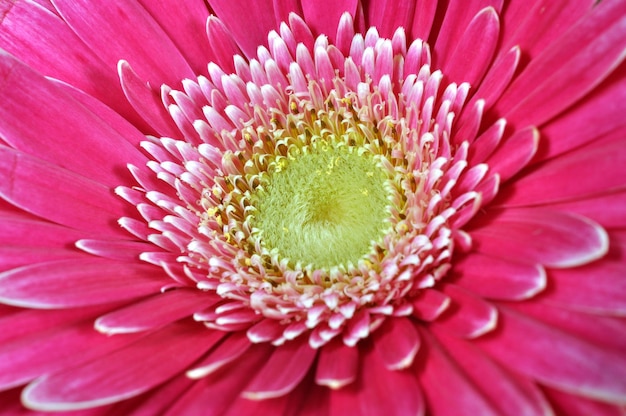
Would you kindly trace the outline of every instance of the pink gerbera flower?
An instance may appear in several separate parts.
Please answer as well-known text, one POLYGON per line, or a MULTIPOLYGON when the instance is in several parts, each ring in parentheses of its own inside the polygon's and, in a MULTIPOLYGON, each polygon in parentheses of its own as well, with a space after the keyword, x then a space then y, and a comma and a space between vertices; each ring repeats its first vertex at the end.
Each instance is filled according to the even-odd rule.
POLYGON ((626 399, 626 1, 355 1, 186 0, 180 1, 0 0, 0 177, 0 402, 7 414, 83 410, 89 414, 400 414, 574 414, 621 414, 626 399))

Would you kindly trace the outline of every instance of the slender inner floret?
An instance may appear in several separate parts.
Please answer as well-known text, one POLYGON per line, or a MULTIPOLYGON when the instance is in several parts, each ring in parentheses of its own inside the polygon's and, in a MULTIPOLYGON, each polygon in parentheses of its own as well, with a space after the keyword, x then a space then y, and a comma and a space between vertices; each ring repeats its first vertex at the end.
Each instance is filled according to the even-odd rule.
POLYGON ((378 166, 373 156, 353 147, 343 146, 334 147, 327 142, 323 141, 297 149, 286 157, 277 158, 272 174, 268 175, 252 198, 255 208, 253 226, 257 229, 262 242, 270 251, 275 249, 280 257, 288 259, 292 266, 299 263, 304 266, 310 265, 315 269, 355 264, 378 245, 390 227, 387 219, 390 214, 385 171, 378 166))

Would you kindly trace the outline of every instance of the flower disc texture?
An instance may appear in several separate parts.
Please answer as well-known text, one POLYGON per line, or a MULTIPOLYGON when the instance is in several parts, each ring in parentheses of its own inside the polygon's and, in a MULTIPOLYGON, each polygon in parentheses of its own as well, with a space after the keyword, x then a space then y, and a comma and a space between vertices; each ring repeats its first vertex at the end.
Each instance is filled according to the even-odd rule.
POLYGON ((0 0, 0 177, 0 400, 9 415, 52 411, 82 414, 599 414, 623 414, 626 403, 626 118, 626 1, 469 1, 370 2, 164 1, 0 0))

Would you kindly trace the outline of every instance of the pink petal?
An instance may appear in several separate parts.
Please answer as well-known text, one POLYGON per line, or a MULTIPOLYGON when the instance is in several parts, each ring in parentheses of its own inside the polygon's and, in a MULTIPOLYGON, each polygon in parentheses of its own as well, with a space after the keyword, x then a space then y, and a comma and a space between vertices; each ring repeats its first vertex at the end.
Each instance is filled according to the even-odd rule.
POLYGON ((501 204, 508 206, 536 205, 590 197, 607 193, 624 188, 623 169, 626 164, 626 154, 623 150, 623 131, 617 130, 605 136, 604 140, 593 142, 588 145, 537 165, 524 176, 517 179, 513 187, 503 189, 501 204))
POLYGON ((557 329, 523 317, 505 308, 501 308, 500 330, 492 336, 476 340, 476 344, 511 369, 534 379, 544 384, 578 395, 621 404, 626 403, 626 360, 624 356, 598 347, 582 339, 571 336, 557 329))
MULTIPOLYGON (((502 0, 469 0, 461 3, 451 2, 448 6, 435 45, 433 49, 438 52, 435 55, 435 62, 440 66, 446 65, 463 34, 469 26, 471 21, 484 9, 488 7, 493 7, 498 13, 502 7, 502 0)), ((417 6, 415 11, 419 10, 419 6, 417 6)))
POLYGON ((599 86, 582 100, 542 128, 541 133, 543 140, 549 144, 540 154, 542 160, 551 158, 583 145, 599 140, 615 130, 623 132, 626 127, 626 119, 623 115, 623 109, 621 105, 626 99, 626 78, 622 76, 626 70, 626 66, 623 62, 620 67, 599 86))
POLYGON ((539 265, 524 263, 518 263, 507 260, 478 253, 473 253, 454 263, 454 269, 459 278, 456 284, 482 297, 505 300, 520 300, 532 297, 545 289, 547 282, 545 270, 539 265))
POLYGON ((8 178, 0 182, 0 196, 12 204, 34 214, 75 229, 83 229, 93 233, 100 233, 104 236, 128 237, 115 223, 116 219, 124 215, 130 207, 114 196, 108 187, 64 169, 45 163, 19 152, 6 148, 0 147, 0 177, 8 178))
POLYGON ((26 266, 0 273, 0 301, 7 304, 24 307, 45 309, 75 307, 100 304, 136 298, 158 292, 167 280, 155 278, 155 270, 153 266, 97 259, 91 260, 84 259, 80 261, 70 260, 63 260, 26 266))
POLYGON ((414 323, 410 319, 401 317, 387 318, 380 328, 374 334, 376 352, 379 354, 386 366, 391 371, 400 370, 411 366, 421 344, 420 338, 414 323))
POLYGON ((555 42, 527 66, 522 74, 514 81, 497 106, 511 124, 521 127, 529 125, 538 125, 548 120, 583 96, 601 82, 626 56, 623 51, 624 33, 623 26, 626 19, 626 4, 619 2, 609 2, 596 5, 589 14, 570 29, 565 35, 555 42))
POLYGON ((426 321, 432 321, 438 318, 450 305, 450 297, 437 290, 431 289, 425 289, 420 292, 419 298, 418 296, 413 303, 413 315, 417 318, 426 321))
POLYGON ((498 15, 495 9, 491 7, 487 7, 478 13, 470 22, 465 32, 461 36, 456 48, 441 70, 453 81, 458 83, 467 82, 472 86, 479 85, 488 68, 491 63, 498 41, 500 25, 498 15), (475 41, 480 38, 480 42, 475 41))
POLYGON ((474 104, 476 100, 481 99, 485 101, 488 110, 499 98, 511 81, 518 67, 520 59, 521 52, 519 47, 513 47, 505 54, 495 60, 493 64, 489 67, 483 80, 477 88, 476 93, 468 105, 474 104))
POLYGON ((626 192, 622 191, 613 193, 599 195, 594 197, 583 199, 579 199, 550 205, 550 208, 574 213, 588 218, 608 228, 621 227, 626 223, 626 192))
POLYGON ((358 374, 359 351, 357 347, 348 347, 340 339, 336 339, 321 347, 315 376, 315 381, 318 385, 327 386, 333 389, 339 389, 355 381, 358 374))
POLYGON ((205 341, 213 335, 212 331, 204 330, 196 323, 182 324, 172 324, 133 343, 98 359, 42 377, 27 386, 23 393, 23 402, 29 407, 40 410, 65 411, 98 406, 122 400, 142 393, 156 386, 177 374, 206 351, 205 341))
POLYGON ((141 253, 145 251, 149 251, 155 249, 152 245, 144 242, 112 240, 80 239, 75 244, 79 249, 99 257, 103 257, 111 259, 127 261, 138 260, 141 253))
POLYGON ((223 415, 236 399, 254 374, 258 371, 268 359, 273 349, 268 343, 255 345, 235 363, 199 381, 173 404, 168 411, 167 415, 223 415))
POLYGON ((474 415, 496 415, 496 411, 481 392, 477 388, 478 386, 471 382, 464 373, 456 364, 441 348, 432 337, 425 331, 421 331, 424 350, 420 356, 423 367, 419 375, 420 381, 430 413, 434 415, 448 415, 452 416, 461 414, 474 415))
POLYGON ((390 0, 380 0, 369 2, 366 12, 366 18, 369 24, 376 27, 381 37, 391 39, 395 31, 398 27, 408 28, 415 13, 416 2, 398 2, 390 0))
POLYGON ((0 245, 7 246, 12 245, 45 248, 59 246, 68 247, 73 245, 75 241, 82 237, 85 233, 80 231, 44 221, 34 219, 28 215, 20 214, 7 213, 0 211, 0 245))
POLYGON ((434 327, 439 328, 453 335, 466 338, 474 338, 479 337, 493 330, 496 326, 498 318, 497 310, 494 306, 478 297, 452 284, 445 285, 444 292, 451 298, 451 304, 444 314, 431 324, 434 327))
POLYGON ((242 394, 246 398, 255 400, 262 399, 280 397, 292 391, 309 370, 318 352, 310 347, 306 337, 299 337, 298 339, 288 342, 281 346, 277 347, 265 365, 256 375, 248 385, 242 394))
POLYGON ((88 307, 56 310, 42 310, 15 308, 3 305, 2 313, 0 319, 0 345, 7 343, 12 340, 17 340, 20 338, 25 338, 30 335, 46 332, 52 328, 60 328, 74 323, 78 321, 87 320, 92 321, 98 314, 105 313, 118 304, 105 304, 88 307), (5 308, 11 310, 5 312, 5 308))
POLYGON ((601 257, 608 251, 608 237, 602 227, 586 218, 563 212, 534 208, 516 208, 518 209, 494 210, 490 212, 488 224, 470 232, 480 253, 523 263, 536 263, 551 267, 571 267, 588 263, 601 257))
POLYGON ((63 18, 77 35, 111 68, 115 68, 120 59, 127 59, 135 69, 141 78, 148 80, 152 85, 158 88, 161 84, 176 85, 184 78, 193 78, 194 73, 185 59, 163 30, 138 2, 132 1, 113 0, 106 3, 93 3, 87 0, 53 0, 53 4, 63 18), (132 33, 132 38, 126 35, 132 33))
POLYGON ((487 357, 482 351, 476 348, 469 342, 442 333, 437 337, 452 359, 468 377, 469 381, 480 390, 483 395, 496 407, 501 414, 531 415, 550 414, 551 409, 549 404, 536 384, 526 378, 510 373, 487 357))
POLYGON ((11 3, 10 9, 2 14, 2 30, 0 30, 0 42, 5 50, 17 57, 32 68, 48 76, 67 82, 112 107, 125 116, 132 117, 132 111, 125 99, 115 77, 104 64, 71 30, 60 17, 33 2, 20 1, 11 3))
POLYGON ((316 0, 301 0, 301 5, 303 13, 304 19, 315 35, 327 35, 332 42, 342 15, 345 11, 351 15, 356 16, 358 1, 354 0, 339 0, 331 2, 320 2, 316 0))
POLYGON ((212 60, 213 61, 226 71, 234 72, 235 68, 233 60, 233 55, 242 55, 241 51, 235 42, 231 34, 217 17, 212 16, 208 18, 206 25, 206 31, 210 47, 214 56, 212 60))
POLYGON ((256 57, 257 46, 267 46, 267 36, 270 31, 279 27, 274 17, 274 12, 271 0, 243 0, 235 2, 228 0, 208 0, 210 6, 215 12, 217 16, 227 27, 238 45, 248 58, 256 57))
POLYGON ((138 332, 158 328, 185 317, 192 315, 195 311, 200 310, 210 303, 215 302, 217 298, 208 294, 195 289, 174 289, 141 301, 136 302, 125 308, 116 310, 100 317, 95 322, 95 329, 108 335, 138 332))
POLYGON ((122 136, 106 124, 106 120, 102 120, 61 91, 58 87, 9 55, 3 52, 0 56, 0 90, 4 99, 0 102, 0 136, 14 148, 108 185, 116 185, 130 179, 123 167, 127 163, 143 165, 147 159, 122 136), (25 123, 24 120, 37 120, 37 123, 25 123))
POLYGON ((180 138, 181 134, 165 107, 157 90, 155 90, 135 73, 128 62, 121 60, 118 65, 118 73, 123 91, 127 99, 140 116, 153 128, 161 135, 176 138, 180 138))
POLYGON ((42 262, 46 262, 58 260, 67 260, 72 259, 75 261, 80 261, 86 258, 79 251, 63 248, 51 248, 49 247, 43 248, 21 247, 15 246, 0 246, 0 273, 18 267, 42 262))
POLYGON ((586 340, 600 346, 605 349, 612 349, 617 352, 623 352, 626 348, 626 320, 620 317, 613 317, 576 311, 555 306, 544 300, 537 300, 510 304, 509 307, 524 315, 550 326, 558 328, 575 336, 580 339, 586 340))
POLYGON ((183 2, 175 1, 161 1, 139 0, 141 4, 161 27, 176 46, 196 74, 204 74, 207 70, 207 63, 216 59, 209 53, 208 45, 203 33, 209 12, 203 0, 187 0, 183 2))
POLYGON ((626 280, 624 276, 625 265, 623 258, 618 260, 604 260, 577 268, 549 271, 551 290, 546 294, 545 301, 564 307, 597 313, 622 315, 626 314, 626 280))
MULTIPOLYGON (((132 336, 118 337, 108 339, 93 330, 92 323, 90 321, 81 323, 73 323, 67 326, 61 325, 54 328, 35 333, 7 342, 3 342, 0 347, 0 390, 21 385, 49 372, 58 371, 69 366, 76 365, 108 353, 128 344, 138 338, 132 336)), ((51 326, 55 321, 50 321, 51 326)), ((15 324, 21 322, 16 320, 15 324)))
POLYGON ((559 414, 572 415, 616 416, 624 416, 624 408, 605 403, 589 400, 573 394, 569 394, 553 389, 545 388, 546 395, 554 405, 554 410, 559 414))
POLYGON ((564 29, 570 27, 579 19, 588 13, 595 3, 593 0, 539 0, 530 4, 524 0, 508 0, 505 17, 509 23, 504 29, 502 43, 505 49, 517 45, 524 51, 525 56, 531 59, 562 36, 564 29))
POLYGON ((412 25, 406 28, 410 30, 410 39, 428 39, 431 31, 437 10, 437 6, 441 3, 436 0, 418 0, 415 5, 414 10, 415 8, 412 25))
POLYGON ((330 415, 386 415, 390 416, 397 415, 425 415, 425 404, 415 375, 408 370, 391 371, 386 368, 380 356, 370 348, 362 357, 361 374, 356 382, 337 390, 332 390, 330 400, 330 415))
POLYGON ((244 354, 252 345, 245 333, 240 332, 231 334, 219 345, 213 350, 202 360, 194 365, 194 368, 187 371, 187 376, 191 378, 201 378, 213 373, 223 367, 242 357, 244 354))
POLYGON ((502 182, 508 180, 526 166, 535 154, 537 150, 539 141, 539 131, 532 127, 517 131, 510 137, 502 141, 500 146, 487 158, 486 162, 489 166, 491 171, 499 174, 502 182))

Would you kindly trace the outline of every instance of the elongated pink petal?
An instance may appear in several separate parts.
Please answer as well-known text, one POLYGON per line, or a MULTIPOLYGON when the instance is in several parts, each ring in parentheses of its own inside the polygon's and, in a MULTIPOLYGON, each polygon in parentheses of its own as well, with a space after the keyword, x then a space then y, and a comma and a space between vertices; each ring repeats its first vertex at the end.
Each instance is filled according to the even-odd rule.
POLYGON ((442 23, 441 28, 436 40, 434 49, 438 52, 435 61, 441 65, 445 65, 458 45, 458 41, 469 26, 474 17, 482 10, 488 7, 492 7, 499 12, 502 6, 503 0, 470 0, 462 3, 453 2, 449 4, 445 14, 445 18, 442 23))
POLYGON ((600 346, 605 349, 612 349, 618 353, 626 350, 626 321, 620 317, 616 317, 594 314, 576 310, 568 309, 553 305, 548 301, 540 299, 537 300, 510 304, 509 307, 540 322, 567 332, 577 337, 588 341, 600 346))
POLYGON ((154 89, 138 76, 127 61, 121 60, 118 64, 118 73, 121 85, 125 95, 129 102, 141 117, 153 128, 162 135, 175 138, 179 138, 181 134, 164 106, 158 91, 154 89))
POLYGON ((516 132, 510 137, 503 140, 501 144, 495 151, 486 161, 492 171, 498 174, 502 182, 508 180, 526 166, 535 154, 537 150, 539 141, 539 131, 534 128, 527 128, 516 132))
POLYGON ((385 366, 383 361, 375 351, 368 349, 362 358, 361 374, 357 382, 340 389, 331 391, 330 404, 331 415, 335 416, 350 414, 355 416, 376 414, 393 416, 408 415, 425 415, 425 404, 415 375, 410 370, 389 371, 385 366))
POLYGON ((469 379, 501 414, 532 415, 549 414, 551 409, 549 404, 538 387, 529 379, 515 375, 506 371, 496 363, 487 357, 484 352, 473 346, 469 342, 441 333, 437 338, 451 357, 463 371, 469 379))
POLYGON ((115 402, 121 399, 135 396, 159 384, 180 372, 207 350, 204 341, 212 336, 211 331, 198 331, 196 323, 170 325, 106 356, 63 371, 41 377, 26 388, 23 393, 23 400, 29 407, 41 410, 49 410, 64 411, 92 407, 115 402), (160 345, 156 350, 153 345, 160 345))
POLYGON ((608 228, 613 228, 622 227, 626 222, 626 191, 620 191, 618 192, 598 195, 594 197, 569 201, 550 205, 550 208, 574 213, 588 218, 608 228))
POLYGON ((443 315, 431 324, 432 325, 456 336, 467 338, 475 338, 483 335, 493 330, 496 326, 498 318, 498 314, 497 310, 493 305, 470 293, 454 285, 449 284, 444 288, 444 292, 450 297, 451 301, 450 306, 443 315))
POLYGON ((341 16, 344 12, 348 12, 351 16, 356 16, 358 1, 354 0, 339 0, 332 2, 323 3, 315 0, 301 0, 301 5, 303 13, 304 19, 315 35, 323 34, 328 36, 331 41, 334 41, 334 35, 338 26, 341 16))
POLYGON ((255 400, 269 398, 279 397, 288 393, 295 388, 309 370, 318 352, 309 346, 308 341, 305 337, 299 337, 298 339, 288 342, 275 350, 264 367, 260 370, 242 393, 244 397, 255 400))
POLYGON ((472 20, 466 30, 461 36, 460 41, 443 68, 443 72, 452 80, 458 83, 465 82, 469 82, 472 86, 479 85, 488 68, 491 63, 498 42, 499 32, 499 20, 497 12, 491 7, 487 7, 477 14, 472 20), (479 43, 476 39, 482 39, 479 43))
POLYGON ((0 52, 0 91, 4 98, 0 103, 0 134, 12 147, 105 184, 114 185, 130 179, 122 167, 128 163, 145 164, 146 158, 123 137, 110 127, 102 120, 61 91, 56 85, 35 72, 5 52, 0 52), (24 123, 23 120, 37 120, 33 123, 24 123), (121 173, 111 168, 117 165, 121 173))
POLYGON ((416 323, 407 318, 397 317, 399 318, 388 318, 378 330, 375 334, 375 343, 376 351, 381 357, 387 368, 392 371, 400 370, 411 366, 420 346, 420 339, 416 327, 416 323))
POLYGON ((164 31, 138 2, 115 0, 105 3, 92 3, 87 0, 54 0, 53 4, 63 18, 77 35, 93 50, 97 52, 102 60, 111 68, 115 68, 120 59, 129 60, 141 78, 148 80, 157 89, 161 84, 176 85, 183 79, 193 77, 194 73, 185 59, 164 31), (125 35, 132 33, 132 39, 125 35))
MULTIPOLYGON (((367 8, 367 21, 371 26, 375 26, 382 37, 391 39, 395 31, 398 27, 409 28, 415 13, 416 2, 395 2, 391 0, 380 0, 370 2, 367 8)), ((423 11, 419 10, 420 14, 423 11)))
POLYGON ((134 303, 127 307, 109 313, 98 318, 95 322, 95 327, 98 331, 110 335, 114 334, 139 332, 158 328, 190 315, 215 300, 215 297, 197 290, 175 289, 154 296, 148 299, 134 303))
POLYGON ((455 264, 454 268, 460 278, 456 282, 459 286, 483 297, 505 300, 520 300, 532 297, 546 288, 547 282, 546 273, 543 267, 535 264, 519 263, 478 253, 472 253, 455 264))
POLYGON ((623 416, 624 409, 613 405, 583 398, 573 394, 568 394, 558 390, 547 388, 544 390, 548 399, 551 401, 555 412, 560 412, 557 414, 574 415, 615 416, 623 416))
POLYGON ((622 116, 623 110, 620 104, 626 100, 626 79, 622 76, 626 68, 626 64, 623 64, 597 88, 574 106, 561 114, 541 129, 542 140, 549 144, 540 154, 541 159, 548 159, 578 147, 601 139, 613 131, 625 131, 626 119, 622 116))
POLYGON ((0 348, 0 390, 21 385, 47 373, 60 370, 68 366, 78 364, 115 350, 135 340, 135 336, 118 337, 105 341, 104 336, 93 330, 92 323, 90 321, 79 323, 73 322, 67 326, 59 326, 53 330, 43 331, 8 342, 3 342, 0 348))
POLYGON ((437 10, 437 6, 442 4, 436 0, 418 0, 415 6, 415 10, 412 23, 407 29, 410 28, 410 34, 412 39, 428 39, 431 31, 437 10))
POLYGON ((539 56, 530 63, 523 73, 516 79, 497 105, 510 123, 520 127, 541 124, 559 113, 600 83, 626 56, 622 46, 625 39, 623 28, 626 14, 626 5, 619 2, 599 3, 589 15, 571 28, 559 41, 555 42, 539 56))
POLYGON ((98 57, 71 30, 60 17, 43 7, 28 1, 11 2, 10 10, 2 14, 0 41, 3 48, 24 62, 29 66, 43 74, 69 83, 110 106, 126 116, 131 116, 131 110, 123 95, 115 76, 98 57), (40 36, 43 32, 47 36, 40 36))
POLYGON ((37 248, 13 246, 0 246, 0 272, 4 272, 11 269, 27 265, 58 260, 67 260, 72 259, 79 262, 85 258, 81 253, 75 250, 62 248, 37 248))
POLYGON ((620 129, 610 134, 601 142, 595 142, 545 162, 538 165, 528 173, 516 180, 515 187, 504 189, 501 199, 501 204, 508 206, 537 205, 590 197, 624 189, 622 167, 626 165, 626 156, 623 151, 623 133, 620 129))
POLYGON ((474 384, 469 381, 464 373, 441 348, 432 336, 425 331, 420 331, 423 342, 423 349, 419 363, 423 366, 418 375, 430 413, 440 415, 457 415, 461 414, 484 415, 496 415, 496 411, 474 384))
POLYGON ((500 331, 492 336, 476 340, 477 345, 510 368, 547 385, 579 395, 620 404, 626 404, 626 360, 623 355, 597 347, 583 339, 571 336, 554 328, 521 316, 509 310, 501 308, 500 331))
POLYGON ((216 62, 219 66, 225 70, 229 70, 234 72, 235 68, 233 57, 235 55, 241 55, 242 53, 228 30, 218 18, 212 16, 208 18, 206 25, 206 31, 209 43, 211 47, 213 56, 212 61, 216 62))
POLYGON ((72 228, 85 230, 92 233, 100 233, 104 236, 109 236, 127 238, 115 223, 116 219, 124 215, 128 207, 120 200, 116 198, 106 186, 95 182, 66 170, 38 160, 19 152, 0 146, 0 176, 7 179, 0 181, 0 196, 7 201, 27 211, 49 220, 72 228))
POLYGON ((347 347, 341 340, 337 339, 321 347, 317 364, 315 380, 318 385, 327 386, 333 389, 343 388, 346 385, 355 381, 358 375, 359 349, 356 347, 347 347))
POLYGON ((252 345, 245 333, 233 333, 223 340, 224 341, 208 354, 209 355, 196 364, 193 368, 187 371, 187 376, 191 378, 201 378, 213 373, 223 367, 240 358, 252 345))
POLYGON ((438 290, 432 289, 424 289, 413 304, 414 309, 413 314, 416 317, 425 321, 432 321, 438 318, 450 305, 450 297, 438 290))
POLYGON ((597 224, 583 217, 561 212, 535 208, 520 208, 514 209, 492 211, 489 223, 470 233, 476 242, 478 252, 519 262, 540 264, 552 267, 571 267, 588 263, 601 257, 608 251, 608 238, 603 228, 597 224))
POLYGON ((144 242, 109 240, 82 239, 75 242, 75 244, 79 249, 91 254, 102 257, 118 260, 130 261, 138 259, 140 254, 145 251, 149 251, 155 248, 151 245, 144 242))
POLYGON ((563 33, 563 29, 571 26, 588 12, 596 3, 592 0, 539 0, 530 4, 524 0, 512 0, 507 2, 506 13, 507 20, 516 23, 504 27, 502 43, 505 49, 517 45, 524 50, 524 54, 530 58, 535 58, 537 54, 556 41, 563 33))
POLYGON ((554 304, 569 308, 598 313, 622 315, 626 314, 626 279, 624 279, 624 266, 623 259, 615 261, 605 260, 576 268, 550 271, 549 276, 552 289, 546 295, 545 300, 554 304))
POLYGON ((155 268, 151 266, 98 259, 90 260, 84 259, 78 262, 73 260, 62 260, 25 266, 5 272, 0 274, 0 300, 4 303, 17 306, 43 309, 75 307, 100 304, 125 300, 156 293, 168 281, 155 276, 155 268), (81 291, 76 291, 75 287, 80 287, 81 291))
POLYGON ((273 349, 268 343, 255 345, 235 363, 216 372, 199 381, 185 394, 173 403, 166 415, 172 416, 189 414, 210 415, 223 415, 240 394, 250 379, 267 360, 273 349))
POLYGON ((207 70, 206 66, 208 62, 216 60, 209 52, 203 32, 209 12, 203 0, 190 0, 182 2, 174 1, 162 1, 156 2, 148 0, 139 0, 141 4, 161 27, 184 57, 195 74, 205 74, 207 70))
POLYGON ((215 12, 217 16, 227 27, 234 38, 238 45, 248 58, 256 57, 257 47, 267 45, 267 34, 272 30, 278 28, 278 24, 275 20, 273 6, 271 0, 249 0, 233 2, 228 0, 211 0, 207 2, 215 12))

